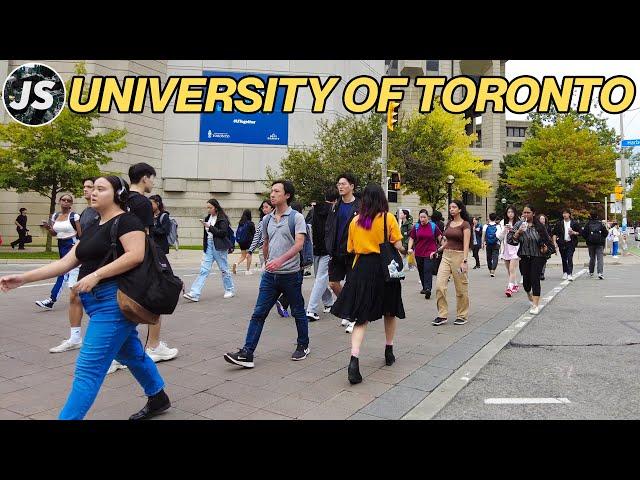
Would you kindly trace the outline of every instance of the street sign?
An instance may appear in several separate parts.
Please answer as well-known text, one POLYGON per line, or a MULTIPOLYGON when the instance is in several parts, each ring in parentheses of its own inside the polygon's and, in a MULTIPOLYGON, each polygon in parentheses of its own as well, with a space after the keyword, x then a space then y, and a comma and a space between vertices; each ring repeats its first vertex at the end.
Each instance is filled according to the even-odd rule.
POLYGON ((624 139, 626 140, 622 140, 621 145, 623 147, 633 147, 640 146, 640 139, 624 139))
POLYGON ((632 198, 627 198, 625 199, 626 203, 626 209, 627 211, 632 210, 632 198))

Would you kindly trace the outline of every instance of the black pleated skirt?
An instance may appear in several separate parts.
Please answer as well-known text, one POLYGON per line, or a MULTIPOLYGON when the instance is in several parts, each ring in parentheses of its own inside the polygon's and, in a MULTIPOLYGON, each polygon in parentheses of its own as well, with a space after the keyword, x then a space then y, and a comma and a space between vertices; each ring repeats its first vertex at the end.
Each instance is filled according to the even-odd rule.
POLYGON ((378 254, 360 255, 355 265, 347 276, 342 292, 332 307, 331 313, 337 317, 354 321, 358 324, 374 321, 386 315, 405 318, 405 313, 402 301, 400 281, 385 282, 379 253, 378 254))

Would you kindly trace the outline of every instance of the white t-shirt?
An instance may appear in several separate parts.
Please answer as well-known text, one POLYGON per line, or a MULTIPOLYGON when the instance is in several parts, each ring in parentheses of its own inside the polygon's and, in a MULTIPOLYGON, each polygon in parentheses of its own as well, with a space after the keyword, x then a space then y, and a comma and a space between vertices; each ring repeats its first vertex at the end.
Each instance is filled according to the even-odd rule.
MULTIPOLYGON (((52 214, 51 220, 53 223, 53 229, 56 233, 56 237, 58 240, 62 240, 76 237, 77 233, 75 229, 71 223, 70 218, 68 218, 64 221, 54 220, 56 214, 52 214)), ((79 214, 75 213, 72 219, 76 222, 79 222, 80 218, 79 214)), ((71 216, 71 213, 69 213, 69 217, 71 216)))
POLYGON ((617 242, 619 241, 620 233, 619 229, 617 227, 613 227, 611 230, 611 234, 613 238, 612 240, 613 242, 617 242))
POLYGON ((564 227, 564 240, 567 242, 571 240, 571 235, 570 237, 569 231, 571 220, 565 221, 563 219, 564 227))
POLYGON ((215 225, 215 224, 217 220, 217 215, 215 216, 211 216, 208 221, 208 223, 203 226, 203 227, 207 233, 208 239, 214 240, 213 239, 213 235, 209 230, 209 226, 215 225))

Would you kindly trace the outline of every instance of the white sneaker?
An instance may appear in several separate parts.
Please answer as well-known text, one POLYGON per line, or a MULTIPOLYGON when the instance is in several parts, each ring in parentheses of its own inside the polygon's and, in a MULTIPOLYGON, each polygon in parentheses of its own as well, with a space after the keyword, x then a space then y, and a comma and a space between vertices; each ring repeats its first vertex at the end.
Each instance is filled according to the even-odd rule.
POLYGON ((563 273, 562 279, 565 280, 567 280, 568 276, 567 273, 563 273))
POLYGON ((121 364, 115 360, 113 360, 107 372, 107 375, 111 374, 118 370, 119 369, 127 369, 127 366, 121 364))
POLYGON ((326 313, 330 313, 332 307, 330 306, 324 306, 323 308, 323 312, 326 313))
POLYGON ((59 345, 55 347, 49 349, 50 353, 59 353, 75 349, 81 348, 82 344, 82 340, 76 343, 71 342, 71 339, 66 339, 59 345))
POLYGON ((567 279, 570 281, 573 281, 574 279, 572 275, 568 275, 567 279))
POLYGON ((156 348, 147 347, 146 352, 149 357, 156 363, 160 361, 165 361, 170 360, 176 357, 178 353, 178 348, 168 348, 165 342, 161 341, 156 348))
POLYGON ((342 319, 341 322, 341 326, 346 327, 351 323, 350 321, 346 319, 342 319))
POLYGON ((532 306, 532 307, 529 311, 530 314, 535 315, 539 314, 539 307, 535 306, 532 306))
POLYGON ((355 325, 355 322, 349 322, 348 325, 345 330, 346 333, 352 333, 353 329, 355 325))
POLYGON ((605 279, 604 278, 603 274, 598 274, 598 278, 601 280, 605 279))
POLYGON ((195 297, 190 293, 186 293, 182 295, 184 296, 183 297, 193 302, 198 302, 199 300, 199 299, 195 297))
POLYGON ((225 299, 231 298, 235 296, 235 293, 231 291, 225 291, 224 296, 225 299))
POLYGON ((250 270, 249 270, 245 272, 245 275, 253 275, 253 272, 250 270))
POLYGON ((319 315, 313 312, 311 312, 307 311, 306 314, 308 320, 311 321, 317 321, 320 319, 319 315))

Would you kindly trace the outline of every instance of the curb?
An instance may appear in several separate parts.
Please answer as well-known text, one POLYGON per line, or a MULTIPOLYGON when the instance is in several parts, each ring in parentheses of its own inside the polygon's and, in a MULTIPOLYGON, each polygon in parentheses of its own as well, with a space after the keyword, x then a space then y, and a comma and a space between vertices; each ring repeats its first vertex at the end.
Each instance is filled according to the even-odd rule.
MULTIPOLYGON (((401 420, 431 420, 478 374, 480 370, 494 358, 534 317, 528 311, 519 317, 508 327, 481 349, 434 390, 421 402, 407 413, 401 420)), ((558 293, 565 289, 571 282, 564 280, 546 296, 541 298, 540 306, 544 309, 558 293)), ((588 272, 583 268, 574 278, 578 278, 588 272)))

